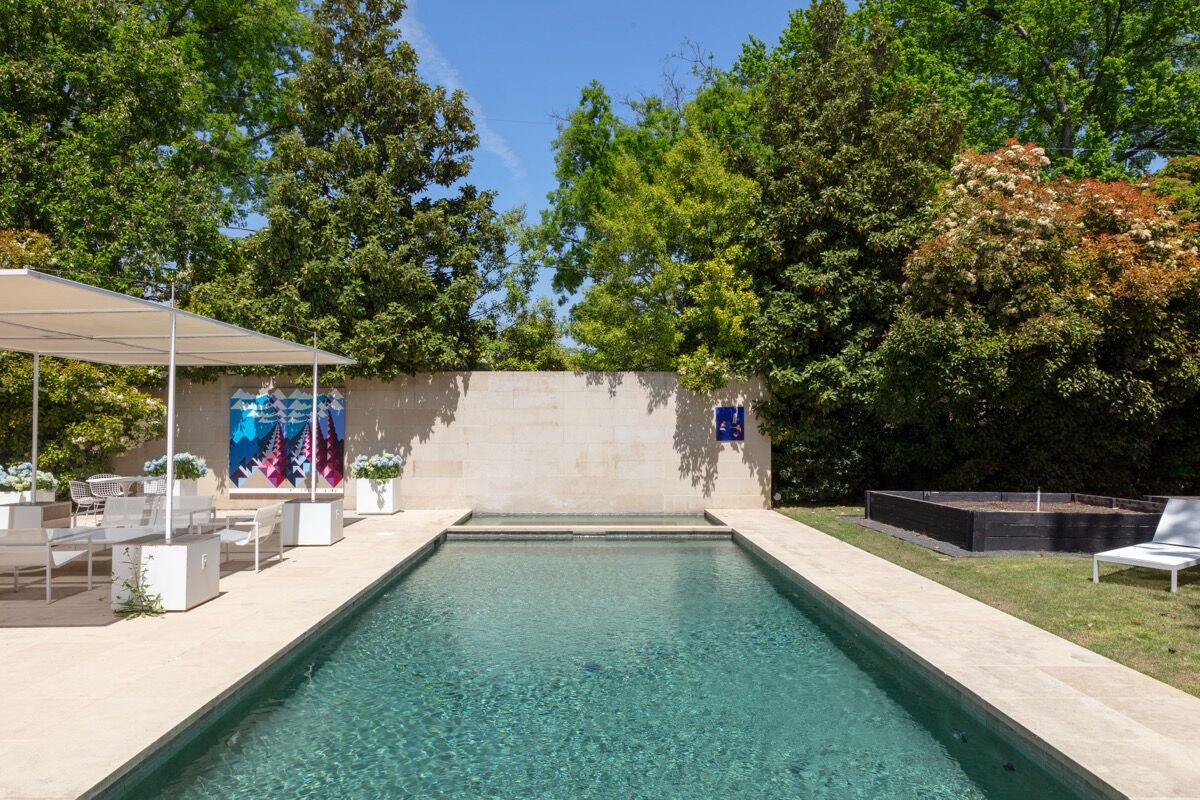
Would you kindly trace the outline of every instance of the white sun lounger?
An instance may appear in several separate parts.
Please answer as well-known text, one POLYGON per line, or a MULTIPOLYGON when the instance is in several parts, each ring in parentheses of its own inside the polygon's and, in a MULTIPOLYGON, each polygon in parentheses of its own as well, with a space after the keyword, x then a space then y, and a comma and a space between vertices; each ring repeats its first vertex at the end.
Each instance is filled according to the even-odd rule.
POLYGON ((1099 563, 1104 562, 1170 571, 1170 592, 1176 592, 1178 583, 1177 576, 1180 570, 1200 565, 1200 501, 1172 499, 1168 501, 1151 542, 1124 547, 1095 554, 1093 562, 1093 582, 1099 583, 1099 563))

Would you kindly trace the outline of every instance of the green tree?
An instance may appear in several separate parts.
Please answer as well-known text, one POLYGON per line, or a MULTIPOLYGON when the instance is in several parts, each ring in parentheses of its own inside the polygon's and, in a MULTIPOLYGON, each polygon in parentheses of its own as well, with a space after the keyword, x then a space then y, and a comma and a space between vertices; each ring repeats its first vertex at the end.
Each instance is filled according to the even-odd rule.
POLYGON ((1127 183, 1045 177, 1045 152, 1032 145, 1011 144, 990 155, 964 155, 954 168, 954 181, 943 190, 934 232, 906 262, 907 298, 879 353, 883 374, 878 399, 882 427, 899 447, 892 453, 897 468, 913 482, 945 488, 1047 488, 1129 494, 1194 490, 1200 483, 1200 431, 1194 423, 1200 413, 1200 259, 1193 227, 1182 225, 1159 196, 1127 183))
POLYGON ((748 278, 738 267, 745 257, 743 241, 758 199, 758 187, 752 180, 728 171, 723 150, 691 127, 665 154, 660 164, 645 171, 631 155, 619 155, 611 182, 604 189, 589 224, 591 230, 588 272, 593 282, 572 312, 570 333, 580 345, 579 364, 588 369, 678 370, 682 384, 694 389, 716 388, 738 373, 747 342, 748 324, 759 308, 748 278))
POLYGON ((783 46, 802 41, 783 68, 774 68, 755 111, 762 119, 769 156, 757 170, 763 189, 761 208, 756 212, 759 257, 748 262, 763 309, 751 330, 753 365, 766 380, 771 399, 759 407, 773 442, 775 472, 788 499, 839 496, 877 482, 882 459, 881 434, 871 412, 878 378, 875 353, 900 304, 904 260, 928 230, 930 201, 957 148, 960 122, 935 99, 889 84, 895 53, 891 29, 877 21, 847 16, 842 0, 821 0, 793 20, 794 30, 783 46))
POLYGON ((629 103, 634 119, 630 123, 618 116, 606 91, 598 82, 593 81, 582 90, 579 103, 562 124, 552 146, 555 158, 557 186, 548 196, 550 206, 542 211, 539 223, 523 230, 521 243, 525 262, 555 269, 553 287, 565 293, 575 292, 589 280, 591 273, 591 253, 596 237, 594 218, 603 208, 611 182, 615 178, 618 159, 622 156, 632 159, 643 172, 660 163, 664 154, 682 130, 683 121, 679 111, 655 97, 629 103))
POLYGON ((237 222, 253 193, 258 154, 276 124, 285 87, 279 76, 295 67, 303 19, 294 0, 159 0, 153 3, 118 0, 2 0, 0 8, 0 228, 36 231, 51 236, 59 272, 121 291, 165 293, 165 283, 182 268, 223 258, 230 245, 220 226, 237 222))
POLYGON ((288 114, 288 131, 276 139, 265 172, 270 187, 264 206, 269 225, 246 240, 242 259, 193 291, 192 307, 300 341, 317 331, 321 344, 357 359, 356 373, 387 378, 403 372, 469 368, 477 362, 490 326, 475 313, 476 302, 498 289, 506 268, 506 220, 493 210, 494 194, 465 182, 477 140, 464 94, 426 85, 418 73, 416 51, 401 38, 397 25, 406 6, 397 0, 327 0, 316 8, 308 55, 292 85, 295 101, 288 114))
POLYGON ((935 84, 950 104, 967 112, 967 143, 983 150, 993 150, 1010 137, 1043 145, 1058 170, 1071 174, 1112 178, 1140 172, 1159 156, 1200 150, 1200 6, 1192 0, 883 0, 875 6, 896 22, 908 79, 935 84))
POLYGON ((522 303, 509 314, 508 322, 488 339, 483 359, 484 365, 494 370, 535 371, 540 370, 562 370, 568 367, 569 354, 562 343, 562 331, 552 301, 544 297, 532 303, 522 303))

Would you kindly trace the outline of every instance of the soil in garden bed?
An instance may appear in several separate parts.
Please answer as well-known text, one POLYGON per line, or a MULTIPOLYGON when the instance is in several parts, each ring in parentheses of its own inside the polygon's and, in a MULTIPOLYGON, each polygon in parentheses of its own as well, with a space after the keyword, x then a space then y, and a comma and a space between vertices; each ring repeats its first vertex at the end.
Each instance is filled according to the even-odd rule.
MULTIPOLYGON (((937 501, 941 505, 977 511, 1014 512, 1033 512, 1037 510, 1035 501, 937 501)), ((1041 513, 1069 512, 1074 513, 1145 513, 1128 509, 1074 502, 1059 502, 1053 503, 1042 501, 1041 506, 1041 513)))

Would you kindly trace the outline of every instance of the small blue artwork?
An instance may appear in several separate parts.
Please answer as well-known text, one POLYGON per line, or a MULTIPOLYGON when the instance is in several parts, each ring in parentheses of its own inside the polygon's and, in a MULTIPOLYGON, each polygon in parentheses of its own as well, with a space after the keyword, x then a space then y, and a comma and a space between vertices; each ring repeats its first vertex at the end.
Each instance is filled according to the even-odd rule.
POLYGON ((715 411, 715 428, 717 441, 744 441, 744 407, 738 406, 736 407, 717 407, 715 411))

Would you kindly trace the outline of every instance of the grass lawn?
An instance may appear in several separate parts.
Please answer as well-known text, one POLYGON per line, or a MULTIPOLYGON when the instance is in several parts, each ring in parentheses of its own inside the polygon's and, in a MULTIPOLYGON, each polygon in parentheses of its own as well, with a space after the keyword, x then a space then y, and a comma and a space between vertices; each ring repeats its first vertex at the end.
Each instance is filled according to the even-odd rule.
POLYGON ((863 527, 841 517, 847 514, 862 514, 862 507, 817 506, 780 509, 782 513, 846 542, 895 563, 1192 694, 1200 697, 1200 568, 1179 573, 1179 592, 1169 594, 1169 572, 1101 564, 1101 585, 1091 583, 1092 559, 1075 556, 1037 555, 1010 557, 953 558, 863 527))

